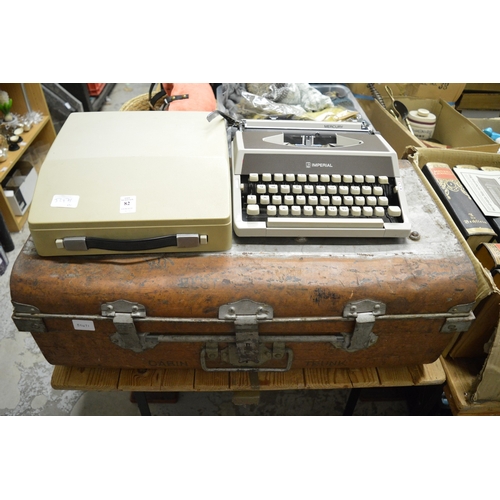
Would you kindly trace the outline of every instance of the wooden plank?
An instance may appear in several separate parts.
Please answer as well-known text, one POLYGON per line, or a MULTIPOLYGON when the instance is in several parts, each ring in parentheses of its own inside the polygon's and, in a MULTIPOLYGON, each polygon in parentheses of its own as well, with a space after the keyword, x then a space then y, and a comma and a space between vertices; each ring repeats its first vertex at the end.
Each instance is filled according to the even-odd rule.
POLYGON ((102 391, 117 390, 120 373, 120 369, 106 368, 83 368, 59 366, 55 366, 52 376, 51 382, 52 388, 60 390, 89 390, 102 391))
POLYGON ((205 391, 209 392, 216 391, 227 391, 231 390, 229 383, 229 372, 207 372, 200 369, 196 369, 194 379, 194 391, 205 391))
POLYGON ((304 378, 304 373, 303 369, 293 369, 286 372, 259 372, 259 381, 261 390, 289 390, 304 389, 306 385, 304 378))
POLYGON ((151 391, 158 392, 160 391, 163 377, 166 370, 162 369, 153 369, 149 370, 139 369, 122 369, 120 375, 118 386, 118 390, 127 391, 151 391))
POLYGON ((186 369, 172 370, 166 369, 161 383, 161 391, 186 392, 194 391, 195 383, 195 369, 186 369))
POLYGON ((467 411, 469 406, 468 397, 479 372, 481 367, 482 361, 474 358, 470 359, 461 359, 441 358, 442 365, 446 375, 446 387, 449 394, 448 399, 451 407, 455 414, 461 414, 462 411, 467 411))
POLYGON ((352 388, 351 382, 348 376, 346 376, 346 370, 318 368, 313 369, 308 369, 304 370, 305 389, 329 389, 352 388))
POLYGON ((379 377, 378 372, 376 368, 364 368, 362 369, 352 369, 348 370, 348 374, 351 381, 353 387, 357 388, 372 387, 378 387, 381 383, 379 377))
POLYGON ((412 366, 408 367, 408 369, 413 379, 414 385, 436 385, 443 384, 446 380, 446 376, 441 362, 438 358, 434 363, 429 364, 412 366))
POLYGON ((229 382, 231 390, 235 391, 254 390, 258 390, 260 387, 260 385, 257 374, 253 374, 250 372, 230 372, 229 378, 229 382))
POLYGON ((403 367, 389 367, 377 368, 379 378, 380 382, 380 386, 384 387, 405 386, 410 386, 414 385, 413 378, 410 372, 407 367, 401 366, 403 367))

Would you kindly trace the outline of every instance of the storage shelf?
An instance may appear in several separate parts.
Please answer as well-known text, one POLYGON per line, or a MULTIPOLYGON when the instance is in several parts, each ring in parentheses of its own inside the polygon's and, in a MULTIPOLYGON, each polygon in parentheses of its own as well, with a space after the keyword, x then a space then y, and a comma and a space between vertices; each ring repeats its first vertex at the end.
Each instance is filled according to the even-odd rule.
POLYGON ((19 115, 23 115, 29 111, 39 112, 42 116, 41 122, 32 125, 31 131, 23 132, 19 150, 15 151, 9 151, 8 156, 6 161, 0 163, 0 210, 10 232, 17 232, 22 229, 28 217, 29 207, 21 217, 14 214, 8 202, 1 184, 9 174, 15 167, 17 163, 28 150, 35 144, 41 143, 45 146, 49 147, 55 139, 56 134, 42 88, 40 83, 28 83, 24 84, 16 83, 0 83, 0 89, 6 91, 13 100, 12 112, 19 115))

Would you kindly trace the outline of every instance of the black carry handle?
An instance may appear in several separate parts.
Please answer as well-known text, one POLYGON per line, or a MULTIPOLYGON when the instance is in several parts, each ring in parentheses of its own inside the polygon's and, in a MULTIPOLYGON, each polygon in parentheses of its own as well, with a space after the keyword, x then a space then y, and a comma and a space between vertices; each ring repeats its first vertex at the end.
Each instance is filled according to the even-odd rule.
POLYGON ((130 240, 118 240, 102 238, 86 237, 85 241, 87 249, 98 249, 116 251, 140 251, 151 250, 166 247, 177 246, 177 239, 176 235, 168 235, 170 236, 154 237, 154 238, 130 240))
POLYGON ((151 250, 174 246, 182 248, 190 248, 199 246, 208 242, 206 235, 190 234, 174 234, 172 235, 162 236, 142 239, 124 240, 112 239, 93 237, 67 237, 56 240, 56 247, 70 251, 86 251, 90 249, 96 249, 125 252, 134 252, 151 250))

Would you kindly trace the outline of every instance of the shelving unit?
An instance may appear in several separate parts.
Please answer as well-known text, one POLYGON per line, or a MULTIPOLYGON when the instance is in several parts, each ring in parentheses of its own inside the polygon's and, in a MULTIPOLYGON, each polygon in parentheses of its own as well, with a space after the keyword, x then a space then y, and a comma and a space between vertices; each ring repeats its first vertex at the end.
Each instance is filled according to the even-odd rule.
POLYGON ((43 118, 41 122, 33 125, 30 131, 22 134, 23 141, 20 145, 20 149, 16 151, 9 151, 7 160, 0 164, 0 211, 4 218, 10 232, 17 232, 21 230, 25 223, 28 217, 29 209, 21 216, 16 216, 13 212, 5 196, 3 188, 1 184, 24 154, 35 144, 41 144, 45 146, 50 146, 55 139, 56 134, 45 99, 41 85, 37 83, 28 83, 24 84, 24 92, 21 84, 17 83, 0 83, 0 89, 6 91, 13 100, 12 112, 19 115, 25 115, 29 110, 36 111, 42 114, 43 118))

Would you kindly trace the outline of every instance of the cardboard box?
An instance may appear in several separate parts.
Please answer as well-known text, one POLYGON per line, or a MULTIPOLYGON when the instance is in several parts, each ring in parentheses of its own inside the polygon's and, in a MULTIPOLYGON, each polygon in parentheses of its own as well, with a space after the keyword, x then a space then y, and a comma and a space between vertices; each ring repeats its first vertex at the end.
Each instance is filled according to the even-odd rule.
POLYGON ((14 214, 18 216, 22 216, 26 212, 32 201, 38 176, 36 170, 30 162, 21 161, 16 165, 16 169, 6 183, 4 189, 5 196, 14 214))
POLYGON ((492 128, 493 132, 500 134, 500 117, 495 118, 468 118, 472 123, 482 131, 487 128, 492 128))
POLYGON ((432 140, 425 142, 415 137, 403 123, 394 117, 388 110, 391 105, 390 99, 384 99, 386 109, 378 101, 360 101, 361 106, 372 124, 382 135, 396 151, 398 158, 402 157, 409 145, 419 148, 431 147, 435 148, 472 149, 487 152, 497 152, 499 147, 492 139, 487 136, 474 124, 442 99, 424 99, 395 96, 395 99, 405 104, 409 111, 421 108, 427 109, 437 116, 436 126, 432 140))
MULTIPOLYGON (((375 88, 384 98, 388 97, 388 93, 385 87, 389 86, 394 95, 406 97, 415 97, 427 99, 442 99, 453 105, 460 97, 466 86, 466 83, 374 83, 375 88)), ((367 83, 348 83, 347 85, 351 90, 356 98, 363 100, 374 100, 367 83)))
MULTIPOLYGON (((427 186, 448 222, 463 245, 470 257, 477 274, 478 289, 474 311, 476 318, 468 332, 459 333, 443 354, 445 371, 450 379, 447 383, 449 388, 460 388, 459 393, 453 394, 454 402, 470 413, 478 413, 478 405, 500 401, 500 323, 499 319, 500 291, 495 285, 489 271, 485 269, 477 259, 425 177, 421 172, 422 183, 427 186), (461 349, 465 356, 461 358, 457 356, 461 349), (470 386, 464 391, 464 381, 470 386), (472 358, 469 354, 477 354, 472 358), (455 352, 455 358, 451 353, 455 352)), ((442 162, 452 166, 459 164, 494 167, 500 169, 500 154, 471 151, 430 149, 431 148, 408 148, 405 157, 416 166, 419 172, 427 162, 442 162)))
POLYGON ((470 109, 473 110, 500 110, 500 84, 496 83, 485 83, 481 84, 467 84, 462 95, 458 100, 456 105, 457 109, 464 110, 470 109))

